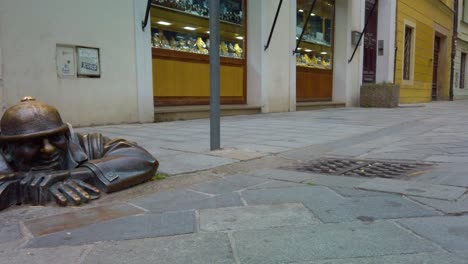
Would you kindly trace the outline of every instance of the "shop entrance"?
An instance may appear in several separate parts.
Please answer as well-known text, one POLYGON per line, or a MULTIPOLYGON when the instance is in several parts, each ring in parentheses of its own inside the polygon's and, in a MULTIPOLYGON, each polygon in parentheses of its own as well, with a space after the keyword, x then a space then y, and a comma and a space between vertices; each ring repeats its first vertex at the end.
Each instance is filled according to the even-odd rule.
POLYGON ((431 97, 433 101, 437 100, 438 98, 439 87, 438 86, 438 69, 439 61, 440 41, 440 37, 436 36, 435 35, 434 43, 433 62, 433 69, 432 88, 432 93, 431 97))
POLYGON ((297 0, 297 6, 296 15, 297 19, 296 26, 296 41, 300 42, 296 52, 296 102, 332 101, 332 93, 333 71, 332 67, 333 61, 334 14, 335 10, 334 0, 317 1, 311 13, 310 9, 314 1, 312 0, 297 0), (299 39, 303 30, 305 31, 301 39, 299 39))
MULTIPOLYGON (((153 0, 150 9, 151 18, 153 82, 154 106, 208 105, 210 100, 209 53, 210 43, 209 20, 209 11, 204 0, 153 0)), ((246 104, 246 99, 246 12, 246 0, 221 0, 220 6, 220 88, 221 104, 246 104)))
POLYGON ((377 36, 377 25, 378 21, 377 16, 377 5, 375 5, 376 0, 366 0, 366 6, 365 21, 368 21, 367 29, 364 35, 364 50, 363 73, 363 83, 375 83, 376 79, 376 58, 377 36), (374 10, 372 12, 373 6, 374 10))

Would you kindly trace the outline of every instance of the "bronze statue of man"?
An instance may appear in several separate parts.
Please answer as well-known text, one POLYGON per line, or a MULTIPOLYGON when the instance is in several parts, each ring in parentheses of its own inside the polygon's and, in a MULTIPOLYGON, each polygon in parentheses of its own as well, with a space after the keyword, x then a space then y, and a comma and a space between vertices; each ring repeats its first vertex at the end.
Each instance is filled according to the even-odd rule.
POLYGON ((58 112, 54 107, 38 101, 31 97, 26 97, 17 104, 6 110, 0 121, 0 210, 12 205, 28 203, 34 205, 43 205, 54 199, 59 205, 78 205, 100 197, 100 191, 111 192, 121 190, 148 180, 156 173, 159 163, 154 157, 145 150, 134 143, 121 139, 110 139, 98 133, 84 135, 74 132, 72 126, 63 122, 58 112))

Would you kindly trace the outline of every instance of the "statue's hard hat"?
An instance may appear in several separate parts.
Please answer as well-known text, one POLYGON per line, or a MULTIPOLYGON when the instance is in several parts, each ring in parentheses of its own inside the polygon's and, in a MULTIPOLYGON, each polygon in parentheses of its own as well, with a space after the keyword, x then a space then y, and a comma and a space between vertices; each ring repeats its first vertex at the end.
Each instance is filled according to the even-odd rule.
POLYGON ((1 119, 0 124, 0 141, 10 141, 45 136, 65 131, 68 127, 62 120, 56 108, 36 100, 32 97, 24 97, 20 102, 6 110, 1 119))

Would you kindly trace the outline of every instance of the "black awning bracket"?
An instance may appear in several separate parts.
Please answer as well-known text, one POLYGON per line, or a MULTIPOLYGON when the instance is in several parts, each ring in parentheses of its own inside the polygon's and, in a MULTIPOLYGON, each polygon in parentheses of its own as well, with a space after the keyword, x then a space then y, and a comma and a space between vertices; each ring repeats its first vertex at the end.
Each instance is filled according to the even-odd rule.
POLYGON ((365 33, 369 22, 374 12, 375 7, 378 3, 378 0, 375 0, 375 1, 368 16, 366 22, 365 20, 365 25, 361 33, 357 43, 355 47, 351 57, 348 61, 348 65, 352 61, 357 50, 357 49, 360 45, 362 38, 365 33))
POLYGON ((308 22, 315 6, 317 0, 314 0, 311 6, 307 15, 307 17, 302 29, 302 31, 300 37, 299 37, 297 42, 296 47, 293 51, 293 55, 297 54, 297 50, 302 40, 304 34, 307 28, 308 22))
POLYGON ((142 22, 142 31, 145 31, 145 29, 148 23, 150 10, 151 6, 151 4, 152 0, 148 0, 144 19, 142 22))
POLYGON ((276 23, 278 17, 282 4, 283 0, 280 0, 275 16, 269 36, 267 43, 264 47, 264 51, 266 51, 268 48, 270 44, 271 39, 276 23))

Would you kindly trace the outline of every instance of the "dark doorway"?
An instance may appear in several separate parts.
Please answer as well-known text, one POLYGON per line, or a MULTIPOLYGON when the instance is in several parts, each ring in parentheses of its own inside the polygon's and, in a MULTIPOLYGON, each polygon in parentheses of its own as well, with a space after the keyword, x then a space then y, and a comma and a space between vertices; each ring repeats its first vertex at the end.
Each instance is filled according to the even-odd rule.
POLYGON ((371 15, 372 8, 377 0, 366 0, 366 8, 365 19, 368 23, 364 37, 364 50, 363 73, 363 83, 375 83, 376 79, 376 60, 377 38, 377 10, 378 3, 375 7, 371 15))
POLYGON ((432 87, 432 100, 434 101, 438 99, 438 67, 439 61, 440 41, 440 37, 436 36, 435 35, 434 44, 433 63, 433 68, 432 87))

